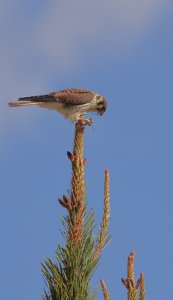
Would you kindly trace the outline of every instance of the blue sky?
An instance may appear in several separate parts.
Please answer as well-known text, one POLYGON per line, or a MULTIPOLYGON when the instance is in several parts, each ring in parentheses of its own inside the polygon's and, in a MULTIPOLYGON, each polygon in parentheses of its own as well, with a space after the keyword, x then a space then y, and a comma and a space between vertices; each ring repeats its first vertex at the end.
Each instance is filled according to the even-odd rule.
MULTIPOLYGON (((140 271, 145 273, 147 299, 172 299, 173 240, 172 236, 173 220, 173 190, 172 186, 173 176, 173 141, 172 137, 173 123, 173 5, 170 0, 122 1, 104 0, 72 1, 14 1, 6 0, 0 2, 0 34, 1 38, 0 55, 0 138, 1 142, 0 153, 0 178, 1 186, 0 232, 1 238, 0 273, 1 299, 35 300, 41 298, 44 284, 40 270, 40 264, 46 256, 52 258, 57 244, 62 241, 59 231, 61 224, 60 218, 65 212, 57 203, 57 199, 69 189, 71 170, 65 152, 72 149, 74 126, 55 112, 34 108, 9 109, 7 102, 23 96, 37 95, 69 87, 84 87, 95 90, 105 95, 110 104, 104 117, 93 116, 94 128, 87 128, 85 134, 85 155, 87 159, 86 172, 88 207, 94 207, 97 225, 100 225, 103 203, 103 180, 105 168, 109 168, 111 177, 111 219, 110 230, 112 241, 103 253, 100 265, 93 279, 93 285, 98 284, 100 277, 104 278, 113 298, 126 299, 126 291, 119 280, 126 275, 126 258, 132 249, 136 254, 135 270, 138 279, 140 271)), ((98 299, 103 299, 100 292, 98 299)))

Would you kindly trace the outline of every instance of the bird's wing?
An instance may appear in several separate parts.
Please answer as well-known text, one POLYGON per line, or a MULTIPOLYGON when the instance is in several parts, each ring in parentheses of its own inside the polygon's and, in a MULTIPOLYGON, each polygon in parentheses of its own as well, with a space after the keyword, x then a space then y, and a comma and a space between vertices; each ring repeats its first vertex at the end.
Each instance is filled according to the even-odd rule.
POLYGON ((19 98, 18 101, 26 101, 37 102, 35 103, 40 102, 54 102, 56 101, 53 96, 47 94, 47 95, 34 96, 19 98))
POLYGON ((70 89, 66 89, 62 90, 52 93, 48 94, 48 96, 51 96, 55 98, 56 100, 56 101, 61 103, 65 106, 76 105, 80 105, 88 103, 93 99, 94 92, 86 89, 76 88, 72 88, 70 89))

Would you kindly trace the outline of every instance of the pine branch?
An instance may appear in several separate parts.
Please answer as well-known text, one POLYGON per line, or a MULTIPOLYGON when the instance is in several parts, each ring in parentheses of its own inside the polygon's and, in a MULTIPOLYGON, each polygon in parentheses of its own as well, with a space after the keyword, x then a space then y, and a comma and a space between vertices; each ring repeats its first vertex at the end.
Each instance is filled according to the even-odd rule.
POLYGON ((69 217, 72 227, 71 225, 71 230, 69 233, 69 237, 70 241, 74 243, 75 246, 77 242, 79 244, 80 244, 82 239, 83 230, 83 226, 85 210, 85 187, 84 172, 84 168, 86 161, 83 157, 84 134, 84 125, 83 127, 79 121, 75 126, 74 145, 73 153, 68 152, 68 156, 71 161, 72 165, 72 169, 71 192, 71 205, 72 209, 70 210, 69 211, 69 217))
MULTIPOLYGON (((59 245, 56 251, 54 262, 49 259, 48 258, 42 266, 42 272, 48 285, 48 291, 45 291, 44 295, 44 299, 55 300, 92 300, 96 299, 96 290, 93 291, 90 286, 90 280, 97 265, 99 260, 99 255, 96 256, 96 244, 93 232, 94 228, 95 228, 94 215, 92 211, 88 214, 86 212, 84 169, 86 161, 83 157, 84 131, 85 127, 80 121, 75 125, 74 144, 73 153, 67 152, 68 157, 72 164, 72 170, 71 191, 69 196, 63 195, 59 202, 63 207, 67 209, 67 216, 63 217, 62 221, 64 229, 62 233, 66 243, 65 247, 59 245)), ((109 174, 106 170, 105 181, 105 200, 101 240, 101 249, 105 245, 107 237, 107 230, 109 215, 109 174)))
POLYGON ((144 279, 144 275, 145 274, 141 273, 140 277, 137 282, 135 282, 134 265, 134 261, 135 253, 132 251, 128 257, 127 270, 127 279, 121 278, 122 282, 127 289, 128 300, 145 300, 145 296, 144 279), (140 290, 139 294, 138 291, 138 290, 140 290))
POLYGON ((136 255, 132 251, 128 257, 127 270, 127 279, 122 279, 122 282, 125 286, 127 288, 128 300, 138 300, 138 287, 136 283, 135 283, 134 266, 134 256, 136 255))
POLYGON ((102 219, 101 228, 98 234, 98 239, 96 249, 96 256, 100 256, 100 254, 103 249, 109 241, 110 238, 108 234, 108 228, 110 217, 110 189, 109 184, 110 186, 110 181, 109 170, 106 170, 105 173, 104 193, 104 209, 102 219))
POLYGON ((111 300, 107 287, 103 279, 100 280, 100 281, 103 293, 104 297, 104 300, 111 300))
POLYGON ((144 273, 141 273, 140 276, 139 283, 140 287, 140 291, 139 300, 145 300, 145 290, 144 277, 144 273))

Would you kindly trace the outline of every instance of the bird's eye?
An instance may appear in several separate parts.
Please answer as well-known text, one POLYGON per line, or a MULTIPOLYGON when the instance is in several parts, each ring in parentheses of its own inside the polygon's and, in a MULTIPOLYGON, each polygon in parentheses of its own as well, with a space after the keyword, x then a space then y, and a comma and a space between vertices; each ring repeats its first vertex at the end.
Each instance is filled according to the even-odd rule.
POLYGON ((102 97, 100 95, 96 95, 96 99, 98 100, 102 97))

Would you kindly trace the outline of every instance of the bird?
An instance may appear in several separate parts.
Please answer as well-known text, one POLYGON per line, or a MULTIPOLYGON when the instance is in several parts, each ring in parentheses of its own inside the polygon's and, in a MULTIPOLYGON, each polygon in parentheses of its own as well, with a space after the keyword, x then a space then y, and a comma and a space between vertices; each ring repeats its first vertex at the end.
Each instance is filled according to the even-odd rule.
POLYGON ((89 90, 84 88, 66 88, 68 89, 61 90, 43 95, 20 98, 14 102, 10 102, 7 104, 11 107, 27 106, 34 105, 44 108, 55 110, 61 114, 66 118, 73 122, 77 122, 80 118, 84 118, 84 115, 89 112, 94 112, 101 116, 106 111, 107 107, 107 102, 106 98, 102 95, 94 91, 89 90))

